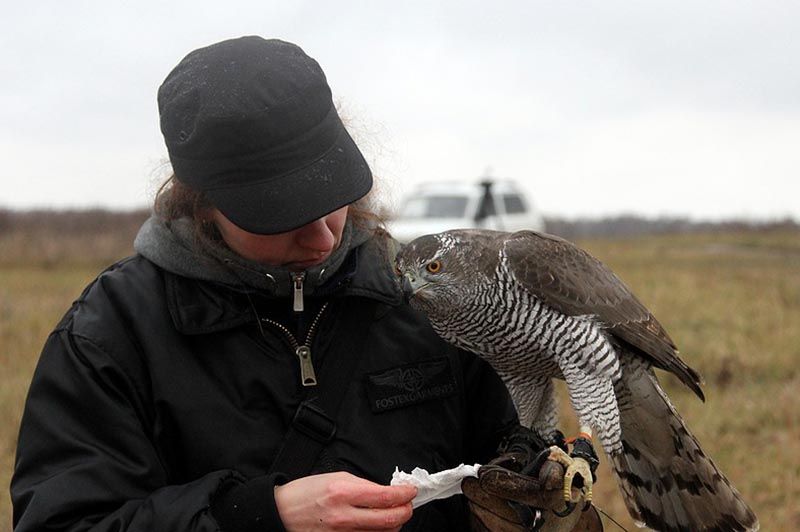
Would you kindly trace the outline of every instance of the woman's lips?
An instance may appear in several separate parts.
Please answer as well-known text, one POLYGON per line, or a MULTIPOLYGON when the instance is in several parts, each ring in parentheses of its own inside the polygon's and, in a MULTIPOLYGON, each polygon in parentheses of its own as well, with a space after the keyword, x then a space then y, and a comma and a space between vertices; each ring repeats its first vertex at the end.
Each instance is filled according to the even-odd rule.
POLYGON ((326 252, 315 258, 298 261, 294 261, 286 264, 289 269, 298 270, 307 269, 321 263, 328 258, 331 252, 326 252))

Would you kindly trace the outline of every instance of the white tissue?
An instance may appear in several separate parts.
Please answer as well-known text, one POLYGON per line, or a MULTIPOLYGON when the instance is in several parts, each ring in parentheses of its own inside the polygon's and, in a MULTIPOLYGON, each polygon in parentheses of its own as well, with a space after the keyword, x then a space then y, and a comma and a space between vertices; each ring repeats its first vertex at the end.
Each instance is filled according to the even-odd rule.
POLYGON ((462 493, 461 486, 461 481, 468 476, 476 477, 480 464, 470 465, 462 464, 455 468, 431 474, 426 470, 417 467, 409 474, 396 468, 391 479, 390 485, 409 484, 418 487, 418 494, 412 501, 412 506, 416 508, 433 500, 447 498, 453 495, 462 493))

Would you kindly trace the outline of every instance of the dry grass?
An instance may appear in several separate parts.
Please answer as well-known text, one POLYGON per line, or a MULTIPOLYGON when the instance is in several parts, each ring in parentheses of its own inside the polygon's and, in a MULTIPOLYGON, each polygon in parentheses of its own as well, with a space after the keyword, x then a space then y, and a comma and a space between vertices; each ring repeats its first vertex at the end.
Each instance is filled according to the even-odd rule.
MULTIPOLYGON (((584 241, 580 243, 611 266, 653 311, 680 346, 685 360, 705 375, 707 403, 701 403, 670 376, 664 376, 665 387, 699 440, 755 509, 765 530, 800 530, 800 510, 796 502, 800 496, 800 400, 800 374, 796 368, 800 357, 800 233, 777 231, 584 241)), ((120 257, 130 249, 130 234, 102 241, 96 254, 89 253, 86 238, 68 234, 60 244, 33 241, 4 232, 0 236, 0 466, 0 485, 9 486, 17 428, 26 391, 40 348, 50 330, 84 286, 117 252, 120 257), (41 261, 30 249, 52 250, 41 261)), ((625 510, 608 469, 601 469, 595 499, 598 505, 630 530, 635 529, 625 510)), ((10 530, 11 510, 6 488, 0 499, 0 531, 10 530)), ((566 431, 574 430, 574 421, 567 420, 566 431)), ((618 528, 607 521, 605 530, 612 531, 618 528)))

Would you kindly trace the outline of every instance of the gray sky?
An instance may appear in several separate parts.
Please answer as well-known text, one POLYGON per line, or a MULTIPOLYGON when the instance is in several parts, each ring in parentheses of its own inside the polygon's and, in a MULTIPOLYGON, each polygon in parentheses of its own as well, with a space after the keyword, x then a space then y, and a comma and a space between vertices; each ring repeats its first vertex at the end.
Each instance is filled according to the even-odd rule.
POLYGON ((480 2, 466 1, 338 2, 83 1, 35 1, 4 4, 0 32, 0 156, 3 162, 0 207, 146 207, 164 174, 166 154, 158 127, 155 91, 170 69, 190 50, 231 37, 252 33, 296 42, 321 63, 351 129, 380 180, 384 196, 394 205, 417 182, 436 180, 477 180, 488 167, 495 176, 517 180, 546 214, 575 217, 627 213, 719 219, 724 217, 775 218, 789 215, 800 221, 800 3, 791 1, 545 2, 538 1, 480 2))

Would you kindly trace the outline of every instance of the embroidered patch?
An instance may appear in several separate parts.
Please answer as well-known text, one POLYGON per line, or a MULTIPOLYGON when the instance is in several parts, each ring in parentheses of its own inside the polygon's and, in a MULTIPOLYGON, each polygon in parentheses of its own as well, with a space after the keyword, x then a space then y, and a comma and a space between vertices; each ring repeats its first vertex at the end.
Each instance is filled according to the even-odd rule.
POLYGON ((447 357, 443 357, 391 368, 367 375, 366 386, 371 409, 376 413, 453 395, 456 391, 456 383, 452 370, 450 361, 447 357))

